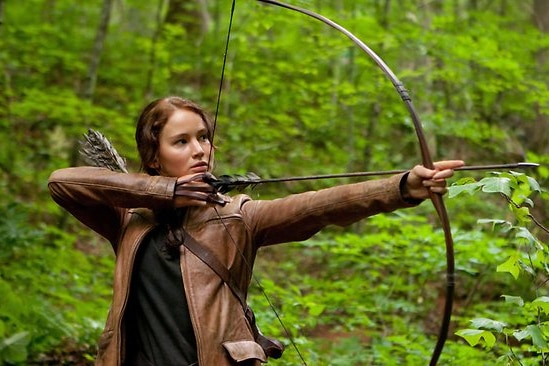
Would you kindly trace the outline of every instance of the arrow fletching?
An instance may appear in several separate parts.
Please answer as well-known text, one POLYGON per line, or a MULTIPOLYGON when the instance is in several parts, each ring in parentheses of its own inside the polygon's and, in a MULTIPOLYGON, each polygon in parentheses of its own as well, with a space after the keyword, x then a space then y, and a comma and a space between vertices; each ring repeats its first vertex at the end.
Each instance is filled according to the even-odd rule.
POLYGON ((97 167, 103 167, 114 171, 118 171, 128 173, 125 159, 121 157, 117 151, 106 137, 102 134, 92 129, 88 129, 88 133, 84 134, 84 139, 80 143, 80 154, 86 164, 97 167))
POLYGON ((222 175, 216 178, 208 179, 207 183, 211 184, 215 188, 222 194, 226 193, 235 189, 241 191, 249 187, 253 189, 257 184, 261 183, 261 178, 253 172, 249 172, 244 175, 222 175))

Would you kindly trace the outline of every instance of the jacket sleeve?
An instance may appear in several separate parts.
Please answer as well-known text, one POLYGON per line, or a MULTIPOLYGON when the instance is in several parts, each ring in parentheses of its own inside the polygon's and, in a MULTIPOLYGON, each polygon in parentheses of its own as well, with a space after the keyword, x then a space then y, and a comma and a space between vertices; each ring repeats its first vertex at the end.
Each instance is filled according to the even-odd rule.
POLYGON ((321 190, 302 193, 270 201, 248 201, 242 205, 242 210, 245 221, 249 223, 255 242, 259 246, 295 241, 306 240, 326 226, 331 225, 346 226, 365 218, 379 213, 392 211, 396 209, 415 206, 422 201, 405 201, 401 195, 400 187, 405 173, 385 179, 372 180, 359 183, 339 186, 321 190))
POLYGON ((104 168, 86 167, 77 167, 57 170, 51 174, 48 183, 49 190, 54 201, 83 223, 113 243, 117 239, 124 215, 128 208, 166 208, 172 206, 176 178, 137 174, 117 173, 104 168))

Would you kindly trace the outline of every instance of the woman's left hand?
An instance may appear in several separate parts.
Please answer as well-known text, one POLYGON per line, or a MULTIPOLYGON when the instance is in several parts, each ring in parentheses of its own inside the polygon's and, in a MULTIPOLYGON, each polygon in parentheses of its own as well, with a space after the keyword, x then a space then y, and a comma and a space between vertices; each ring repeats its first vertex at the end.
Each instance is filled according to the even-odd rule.
POLYGON ((466 164, 460 160, 447 160, 434 163, 434 169, 428 169, 421 165, 417 165, 409 172, 405 186, 405 192, 402 192, 403 196, 409 199, 420 199, 418 200, 429 198, 429 191, 439 194, 444 194, 447 192, 446 179, 453 176, 455 168, 463 167, 466 164))
POLYGON ((210 173, 202 173, 200 174, 194 174, 178 177, 175 187, 174 194, 174 207, 197 206, 215 205, 224 206, 230 201, 230 198, 219 193, 216 188, 209 183, 205 181, 206 177, 208 181, 216 178, 210 173))

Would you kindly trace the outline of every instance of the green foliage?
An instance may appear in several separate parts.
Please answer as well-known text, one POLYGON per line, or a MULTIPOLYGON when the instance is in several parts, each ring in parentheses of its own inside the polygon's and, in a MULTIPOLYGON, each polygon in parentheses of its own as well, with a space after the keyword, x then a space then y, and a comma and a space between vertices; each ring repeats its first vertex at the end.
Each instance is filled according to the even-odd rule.
POLYGON ((3 338, 0 344, 0 359, 3 363, 14 364, 18 363, 23 362, 27 359, 28 355, 27 351, 28 339, 28 332, 21 332, 14 335, 8 338, 4 338, 3 332, 0 332, 0 337, 3 338))
MULTIPOLYGON (((50 199, 46 185, 48 175, 56 168, 79 164, 77 139, 91 127, 108 136, 135 172, 138 166, 133 139, 135 118, 144 104, 154 97, 174 94, 192 98, 215 112, 231 0, 185 3, 185 14, 174 14, 183 1, 173 0, 163 10, 157 1, 130 0, 114 2, 103 50, 93 49, 102 12, 100 2, 26 0, 4 1, 0 37, 0 191, 3 198, 0 211, 0 363, 39 363, 62 364, 64 360, 77 358, 89 363, 109 303, 112 259, 108 246, 60 211, 50 199), (98 60, 95 88, 91 88, 92 59, 98 60)), ((378 1, 295 0, 290 2, 319 12, 348 28, 383 58, 411 92, 436 157, 462 158, 471 164, 522 159, 543 164, 529 177, 512 172, 494 175, 452 187, 448 204, 456 243, 458 282, 454 315, 459 337, 448 340, 441 364, 539 364, 537 353, 545 350, 547 307, 545 286, 547 234, 531 229, 537 215, 542 223, 549 215, 546 209, 549 158, 546 141, 549 93, 546 80, 549 64, 545 61, 549 38, 531 21, 531 2, 434 1, 418 6, 416 1, 403 1, 391 8, 378 1)), ((236 8, 217 120, 217 174, 254 172, 263 177, 411 167, 419 161, 409 115, 390 84, 374 63, 337 32, 307 17, 253 1, 238 1, 236 8)), ((332 229, 307 242, 261 252, 256 272, 309 365, 426 364, 436 337, 445 263, 441 232, 432 226, 436 216, 426 203, 415 210, 376 217, 347 229, 332 229)), ((250 193, 261 199, 344 182, 332 180, 271 186, 250 193)), ((263 299, 253 294, 263 332, 287 338, 263 299)), ((296 352, 290 348, 279 364, 300 364, 296 352)))
POLYGON ((95 342, 104 323, 111 291, 104 285, 111 276, 112 265, 106 256, 96 256, 73 247, 77 236, 65 233, 54 227, 41 227, 37 229, 31 229, 25 224, 29 217, 29 209, 20 203, 1 208, 0 231, 0 286, 2 297, 0 304, 0 361, 23 365, 27 357, 47 358, 55 357, 53 350, 66 348, 68 352, 77 350, 93 355, 95 342))
POLYGON ((545 354, 548 350, 549 333, 547 326, 549 305, 549 297, 545 295, 544 287, 549 270, 547 259, 548 248, 530 228, 534 224, 534 228, 549 233, 530 212, 533 207, 533 195, 543 192, 537 181, 524 174, 512 172, 508 173, 498 173, 493 177, 485 178, 477 182, 473 181, 459 186, 451 187, 451 197, 463 194, 479 194, 478 192, 500 195, 506 199, 511 216, 511 220, 499 219, 479 220, 479 224, 489 224, 509 240, 509 247, 514 249, 504 261, 495 270, 502 275, 510 274, 515 281, 526 275, 533 288, 523 296, 502 294, 508 308, 518 315, 510 319, 502 316, 499 321, 487 318, 478 318, 471 320, 470 328, 458 330, 456 334, 464 339, 472 346, 480 345, 490 350, 494 349, 498 355, 497 346, 500 342, 511 350, 502 354, 500 360, 508 360, 522 364, 545 364, 545 354), (515 345, 516 341, 520 346, 517 350, 515 345))

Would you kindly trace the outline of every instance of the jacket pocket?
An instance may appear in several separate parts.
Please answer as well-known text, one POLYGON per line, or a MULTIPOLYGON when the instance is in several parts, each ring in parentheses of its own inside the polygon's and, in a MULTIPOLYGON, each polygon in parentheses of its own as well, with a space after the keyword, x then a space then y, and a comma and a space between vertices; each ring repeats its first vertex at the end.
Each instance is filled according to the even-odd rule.
POLYGON ((245 360, 254 359, 260 360, 262 362, 266 362, 267 358, 263 350, 260 345, 253 341, 246 340, 242 341, 231 341, 223 342, 222 344, 225 349, 229 354, 232 359, 237 362, 241 362, 245 360))

